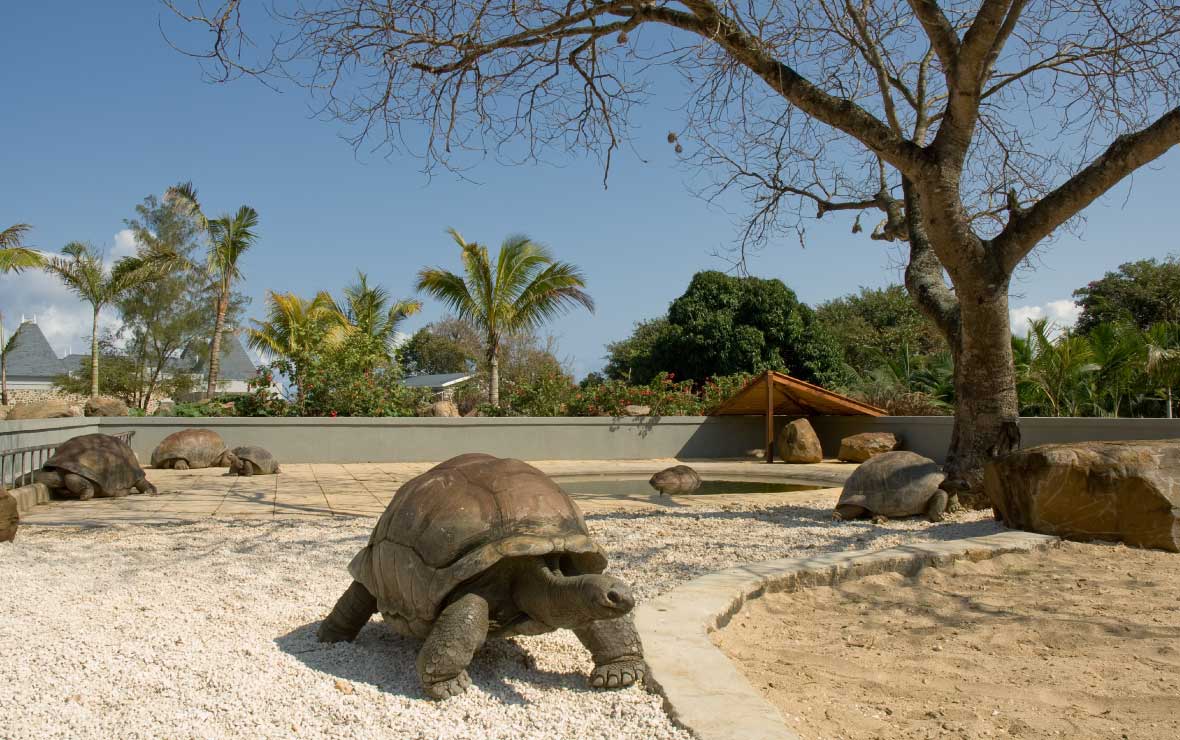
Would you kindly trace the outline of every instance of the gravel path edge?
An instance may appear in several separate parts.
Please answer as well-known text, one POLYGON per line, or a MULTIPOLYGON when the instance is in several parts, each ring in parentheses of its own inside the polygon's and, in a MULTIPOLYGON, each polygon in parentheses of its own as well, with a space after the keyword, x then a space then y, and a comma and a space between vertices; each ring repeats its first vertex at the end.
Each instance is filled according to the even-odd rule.
POLYGON ((701 740, 729 740, 798 739, 776 708, 761 696, 709 637, 712 632, 725 626, 747 601, 772 593, 833 584, 857 578, 888 572, 912 572, 926 566, 941 566, 960 559, 983 560, 1010 553, 1044 550, 1060 542, 1058 537, 1012 530, 992 535, 940 542, 914 544, 871 552, 834 552, 803 558, 778 559, 735 567, 701 576, 638 607, 635 617, 649 669, 647 685, 663 698, 664 708, 673 721, 701 740))

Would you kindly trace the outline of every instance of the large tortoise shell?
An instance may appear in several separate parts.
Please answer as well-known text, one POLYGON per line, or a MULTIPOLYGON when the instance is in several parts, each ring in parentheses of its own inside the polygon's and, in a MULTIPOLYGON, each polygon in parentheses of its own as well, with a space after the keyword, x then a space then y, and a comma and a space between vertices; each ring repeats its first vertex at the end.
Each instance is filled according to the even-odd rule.
POLYGON ((117 438, 106 434, 88 434, 72 438, 56 448, 55 453, 42 465, 42 469, 49 471, 57 470, 77 474, 108 494, 129 489, 136 483, 144 478, 145 474, 130 446, 117 438))
POLYGON ((378 606, 387 619, 402 620, 410 632, 420 633, 432 623, 452 590, 508 557, 555 554, 567 556, 578 573, 599 573, 606 569, 607 558, 591 537, 576 504, 553 480, 537 469, 521 461, 482 454, 464 454, 444 462, 406 483, 395 495, 373 531, 368 544, 350 562, 349 572, 377 598, 378 606))
POLYGON ((185 460, 190 469, 203 468, 221 464, 227 448, 221 437, 214 431, 207 429, 189 429, 176 432, 164 438, 152 453, 151 463, 153 467, 160 467, 164 464, 179 459, 185 460))
POLYGON ((937 491, 945 476, 940 465, 929 459, 910 451, 892 451, 875 456, 858 466, 846 481, 837 505, 853 505, 862 507, 873 513, 891 517, 904 517, 922 513, 930 499, 937 491))

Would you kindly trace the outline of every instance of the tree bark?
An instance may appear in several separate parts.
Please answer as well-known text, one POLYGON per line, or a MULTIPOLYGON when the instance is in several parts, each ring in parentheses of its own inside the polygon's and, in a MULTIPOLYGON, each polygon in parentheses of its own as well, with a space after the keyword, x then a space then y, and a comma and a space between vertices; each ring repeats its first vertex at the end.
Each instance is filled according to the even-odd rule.
POLYGON ((7 352, 0 356, 0 405, 8 406, 8 394, 6 373, 7 365, 7 352))
POLYGON ((99 359, 97 329, 98 330, 99 307, 95 306, 93 310, 91 348, 92 352, 91 383, 91 397, 97 397, 99 392, 99 359))
POLYGON ((222 335, 224 328, 225 319, 228 308, 228 291, 224 286, 218 297, 214 332, 210 347, 207 389, 206 397, 211 398, 215 395, 220 366, 220 355, 222 335))
POLYGON ((991 458, 1010 452, 1019 443, 1015 424, 1019 413, 1012 351, 1008 307, 1008 284, 1002 285, 973 290, 958 287, 961 330, 951 345, 954 358, 954 376, 956 399, 953 433, 944 470, 947 476, 944 488, 957 495, 964 506, 982 508, 989 505, 982 489, 983 468, 991 458))
POLYGON ((499 372, 498 347, 493 346, 489 353, 490 374, 489 393, 489 400, 491 405, 498 408, 500 399, 499 386, 500 379, 499 372))

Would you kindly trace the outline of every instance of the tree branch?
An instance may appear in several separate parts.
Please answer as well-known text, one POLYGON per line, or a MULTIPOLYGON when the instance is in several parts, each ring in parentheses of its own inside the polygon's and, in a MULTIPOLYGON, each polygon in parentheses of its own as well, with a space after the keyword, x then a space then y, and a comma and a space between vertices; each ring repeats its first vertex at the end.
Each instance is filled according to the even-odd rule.
POLYGON ((958 57, 960 43, 955 30, 936 0, 909 0, 909 4, 922 25, 929 40, 945 71, 953 68, 958 57))

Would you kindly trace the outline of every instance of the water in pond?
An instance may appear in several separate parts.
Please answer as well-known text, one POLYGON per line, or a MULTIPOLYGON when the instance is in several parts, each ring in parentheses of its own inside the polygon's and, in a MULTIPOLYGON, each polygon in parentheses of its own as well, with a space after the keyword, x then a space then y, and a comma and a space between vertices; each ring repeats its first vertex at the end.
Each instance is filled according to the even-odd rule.
MULTIPOLYGON (((659 495, 650 485, 647 477, 605 476, 561 476, 554 479, 569 493, 593 496, 627 498, 659 495)), ((826 486, 811 483, 747 479, 743 480, 704 480, 700 488, 690 494, 677 494, 684 495, 755 494, 818 490, 826 486)))

